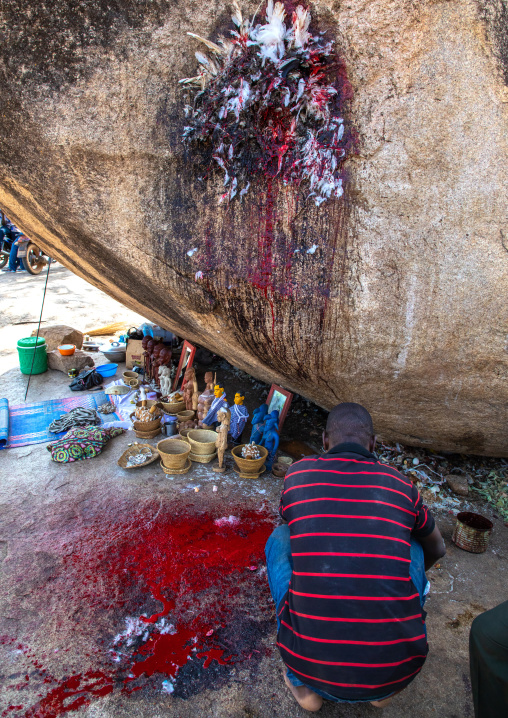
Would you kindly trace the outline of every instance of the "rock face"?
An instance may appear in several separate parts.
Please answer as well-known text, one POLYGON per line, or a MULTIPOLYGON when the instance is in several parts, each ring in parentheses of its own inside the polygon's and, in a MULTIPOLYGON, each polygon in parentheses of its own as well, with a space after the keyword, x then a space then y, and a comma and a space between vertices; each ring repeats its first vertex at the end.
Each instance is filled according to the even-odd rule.
MULTIPOLYGON (((197 43, 186 31, 213 38, 231 28, 229 6, 141 0, 81 2, 77 8, 62 0, 43 0, 28 9, 18 0, 5 0, 0 13, 3 26, 0 135, 0 206, 28 235, 75 272, 153 321, 213 350, 260 378, 275 381, 329 408, 340 401, 359 401, 371 411, 380 436, 434 449, 508 456, 506 428, 508 205, 508 35, 505 0, 467 0, 409 4, 400 0, 320 2, 310 7, 320 26, 334 35, 354 92, 344 116, 359 136, 355 155, 347 159, 344 197, 316 206, 305 198, 309 190, 255 180, 244 200, 218 206, 219 180, 213 172, 202 180, 181 142, 187 96, 177 81, 195 74, 197 43)), ((258 3, 243 6, 251 15, 258 3)))

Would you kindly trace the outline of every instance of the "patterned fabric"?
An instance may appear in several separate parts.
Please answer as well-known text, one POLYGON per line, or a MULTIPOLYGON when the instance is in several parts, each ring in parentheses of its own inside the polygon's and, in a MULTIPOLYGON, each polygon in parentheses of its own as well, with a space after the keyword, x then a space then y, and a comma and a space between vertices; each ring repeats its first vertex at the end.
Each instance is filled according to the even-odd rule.
POLYGON ((86 459, 93 458, 99 454, 110 439, 124 433, 124 429, 118 428, 105 429, 93 426, 86 426, 84 427, 75 427, 71 429, 60 439, 48 445, 47 448, 51 453, 52 460, 59 463, 68 463, 86 459))
POLYGON ((235 404, 230 408, 231 416, 230 430, 229 433, 233 438, 235 440, 241 435, 249 417, 248 411, 245 406, 235 404))
POLYGON ((209 412, 203 420, 203 423, 207 425, 207 426, 211 426, 218 421, 217 416, 218 411, 222 409, 227 409, 228 405, 225 393, 221 396, 213 399, 209 412))

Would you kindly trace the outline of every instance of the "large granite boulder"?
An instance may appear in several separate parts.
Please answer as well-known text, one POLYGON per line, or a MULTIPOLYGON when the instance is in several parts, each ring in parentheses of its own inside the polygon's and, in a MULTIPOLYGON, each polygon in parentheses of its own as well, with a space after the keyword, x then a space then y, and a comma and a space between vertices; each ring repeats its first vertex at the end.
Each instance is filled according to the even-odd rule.
MULTIPOLYGON (((153 321, 205 346, 266 381, 276 381, 329 408, 343 399, 361 402, 371 410, 381 436, 435 449, 508 456, 506 426, 507 378, 508 148, 508 51, 507 8, 505 0, 451 0, 445 3, 409 3, 399 0, 319 2, 310 7, 321 27, 334 35, 354 93, 344 115, 359 137, 355 153, 346 161, 345 196, 318 206, 304 199, 308 190, 253 178, 253 186, 243 200, 219 205, 217 173, 201 177, 181 142, 188 93, 177 82, 196 73, 198 44, 189 31, 214 39, 231 27, 229 5, 139 0, 84 0, 77 5, 61 0, 41 0, 35 5, 6 0, 0 10, 3 29, 0 132, 0 206, 28 235, 75 272, 153 321)), ((258 1, 243 5, 252 15, 258 1)))

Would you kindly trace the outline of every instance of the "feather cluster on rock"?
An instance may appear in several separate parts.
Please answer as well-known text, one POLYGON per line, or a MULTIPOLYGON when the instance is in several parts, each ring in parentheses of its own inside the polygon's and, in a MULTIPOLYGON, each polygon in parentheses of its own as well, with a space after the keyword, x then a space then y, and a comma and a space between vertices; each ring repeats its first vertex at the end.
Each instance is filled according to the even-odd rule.
POLYGON ((318 205, 329 199, 342 197, 343 191, 342 165, 353 145, 351 134, 346 131, 342 114, 343 105, 350 97, 350 86, 347 81, 344 66, 334 50, 333 43, 311 27, 311 16, 308 8, 298 5, 287 23, 285 5, 268 0, 265 15, 266 22, 245 18, 236 0, 233 4, 231 39, 222 38, 216 43, 193 33, 187 33, 204 45, 208 52, 195 52, 200 68, 197 76, 179 81, 184 85, 198 88, 192 103, 185 106, 188 123, 183 132, 183 143, 209 157, 209 163, 223 170, 225 191, 220 201, 244 196, 255 176, 281 179, 284 184, 309 185, 309 197, 318 205))

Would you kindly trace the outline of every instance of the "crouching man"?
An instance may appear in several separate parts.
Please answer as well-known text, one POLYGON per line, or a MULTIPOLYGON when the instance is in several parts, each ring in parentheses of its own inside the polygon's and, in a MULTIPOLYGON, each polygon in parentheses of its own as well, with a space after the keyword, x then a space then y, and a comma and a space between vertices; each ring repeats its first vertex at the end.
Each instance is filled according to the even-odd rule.
POLYGON ((307 457, 291 466, 286 476, 280 507, 281 516, 286 523, 276 528, 266 544, 268 578, 277 613, 278 646, 285 665, 284 680, 301 707, 310 711, 318 711, 324 699, 335 702, 368 702, 383 708, 392 696, 404 689, 422 669, 428 650, 424 606, 427 583, 425 572, 445 553, 444 542, 434 520, 411 481, 391 467, 378 462, 373 454, 375 439, 371 415, 359 404, 345 403, 337 406, 330 412, 323 438, 325 455, 307 457))

